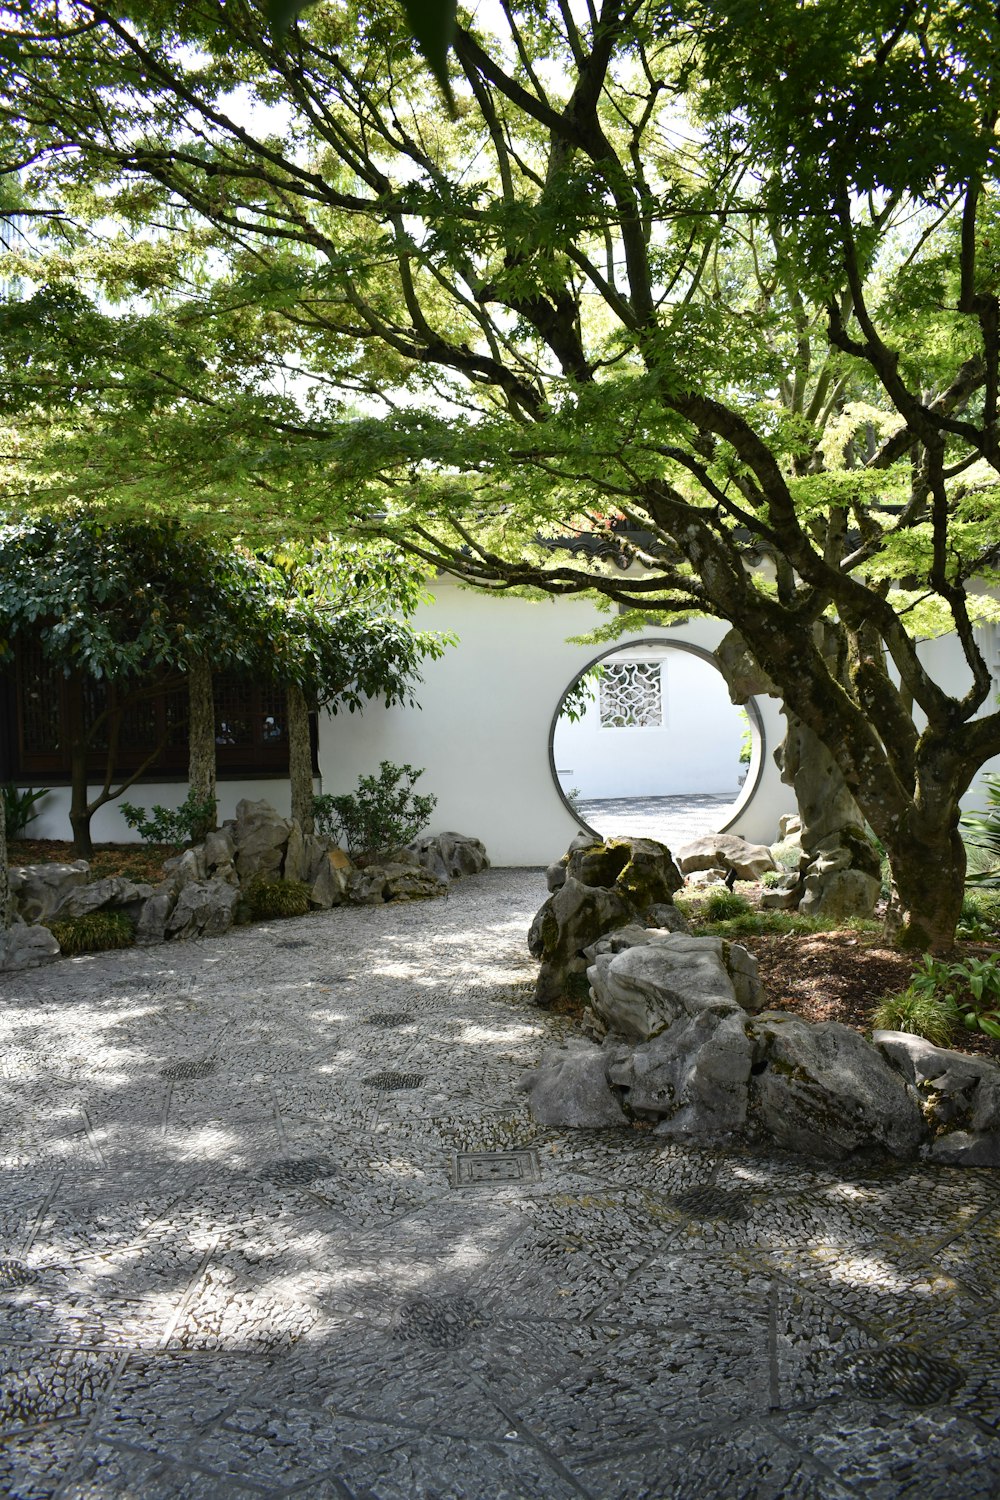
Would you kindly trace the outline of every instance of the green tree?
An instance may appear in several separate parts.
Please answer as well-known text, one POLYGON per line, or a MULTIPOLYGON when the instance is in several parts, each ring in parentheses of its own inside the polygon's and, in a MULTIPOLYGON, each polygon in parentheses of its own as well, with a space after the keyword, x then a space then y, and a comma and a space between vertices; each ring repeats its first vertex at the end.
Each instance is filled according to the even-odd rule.
MULTIPOLYGON (((369 697, 396 702, 410 696, 422 657, 439 653, 444 643, 432 634, 413 631, 402 618, 376 612, 359 588, 351 595, 349 571, 329 563, 324 576, 341 585, 321 598, 292 581, 274 559, 258 557, 241 548, 216 546, 172 522, 105 522, 92 515, 78 513, 0 528, 0 633, 8 658, 24 643, 37 644, 45 659, 59 667, 66 678, 72 791, 70 819, 77 853, 92 854, 90 823, 94 813, 148 772, 164 745, 155 745, 141 763, 120 775, 119 743, 125 717, 153 698, 184 685, 191 666, 210 658, 215 670, 238 670, 297 688, 309 706, 360 708, 369 697), (88 762, 100 751, 105 769, 92 796, 88 762)), ((363 554, 384 570, 386 595, 394 570, 369 547, 363 554)), ((404 578, 394 596, 404 605, 415 587, 404 578)), ((361 568, 362 552, 355 548, 355 567, 361 568)))
POLYGON ((538 1, 505 8, 493 36, 461 17, 450 63, 455 115, 447 116, 399 14, 324 3, 306 10, 280 48, 251 4, 102 7, 11 4, 0 42, 9 88, 0 123, 28 199, 51 217, 47 255, 10 266, 31 281, 5 322, 6 402, 22 447, 9 468, 52 493, 97 491, 123 506, 205 504, 259 530, 362 518, 483 588, 599 593, 629 621, 700 611, 730 620, 798 718, 828 746, 891 858, 912 941, 947 949, 959 914, 964 869, 957 801, 1000 740, 976 624, 994 608, 980 587, 997 583, 998 213, 996 150, 1000 24, 992 4, 779 0, 767 13, 733 0, 691 0, 670 8, 612 0, 585 10, 538 1), (942 629, 956 632, 968 670, 957 686, 932 680, 918 642, 942 629), (604 538, 643 566, 625 573, 585 548, 604 538))

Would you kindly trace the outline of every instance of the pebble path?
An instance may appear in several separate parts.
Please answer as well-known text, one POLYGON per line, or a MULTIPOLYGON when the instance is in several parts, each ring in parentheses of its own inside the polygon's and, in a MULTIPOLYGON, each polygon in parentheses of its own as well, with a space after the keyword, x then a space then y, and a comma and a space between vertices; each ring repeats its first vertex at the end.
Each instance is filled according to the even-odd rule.
POLYGON ((540 872, 503 870, 460 881, 436 904, 342 909, 203 941, 68 960, 2 981, 0 1022, 0 1494, 26 1500, 608 1500, 831 1500, 835 1497, 994 1497, 1000 1490, 1000 1184, 998 1174, 873 1163, 844 1165, 678 1146, 645 1131, 569 1132, 535 1128, 516 1083, 542 1050, 568 1033, 569 1023, 533 1008, 524 930, 545 892, 540 872))

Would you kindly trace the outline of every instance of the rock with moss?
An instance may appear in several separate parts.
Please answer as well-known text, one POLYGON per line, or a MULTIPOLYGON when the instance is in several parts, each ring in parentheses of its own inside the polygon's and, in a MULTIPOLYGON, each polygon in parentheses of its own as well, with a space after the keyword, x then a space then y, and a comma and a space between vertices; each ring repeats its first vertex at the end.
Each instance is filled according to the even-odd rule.
POLYGON ((745 1127, 748 1110, 748 1087, 754 1051, 747 1033, 747 1015, 737 1007, 730 1010, 708 1007, 680 1015, 664 1030, 639 1046, 608 1045, 607 1078, 612 1087, 621 1090, 623 1101, 631 1117, 655 1122, 656 1134, 708 1141, 738 1135, 745 1127))
POLYGON ((876 1029, 872 1040, 915 1090, 923 1115, 934 1137, 926 1151, 932 1160, 954 1165, 1000 1166, 1000 1067, 986 1058, 970 1056, 937 1046, 912 1033, 876 1029))
POLYGON ((750 1091, 750 1133, 779 1147, 815 1157, 836 1158, 877 1146, 902 1159, 915 1158, 927 1132, 914 1092, 872 1044, 854 1030, 837 1022, 811 1023, 783 1012, 765 1012, 749 1024, 755 1055, 750 1091))
POLYGON ((535 992, 535 1003, 546 1007, 566 997, 585 998, 587 961, 585 951, 596 939, 634 920, 635 911, 628 899, 616 889, 584 884, 570 875, 546 901, 535 916, 528 934, 529 953, 541 961, 535 992))

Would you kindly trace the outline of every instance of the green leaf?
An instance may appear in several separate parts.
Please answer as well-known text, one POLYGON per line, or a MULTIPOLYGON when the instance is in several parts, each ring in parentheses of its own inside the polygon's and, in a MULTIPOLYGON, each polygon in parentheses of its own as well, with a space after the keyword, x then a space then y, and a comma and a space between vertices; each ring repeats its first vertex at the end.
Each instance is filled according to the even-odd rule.
POLYGON ((453 108, 453 99, 447 71, 447 56, 454 36, 456 16, 456 0, 402 0, 404 10, 415 38, 427 63, 441 87, 449 103, 453 108))
POLYGON ((279 37, 286 32, 293 21, 301 11, 316 3, 316 0, 266 0, 264 10, 275 37, 279 37))

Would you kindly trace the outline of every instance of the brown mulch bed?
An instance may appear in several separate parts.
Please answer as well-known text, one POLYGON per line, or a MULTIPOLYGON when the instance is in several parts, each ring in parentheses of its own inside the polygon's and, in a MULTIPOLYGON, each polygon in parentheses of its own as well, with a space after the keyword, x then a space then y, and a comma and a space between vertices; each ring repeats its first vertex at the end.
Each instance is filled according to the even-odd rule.
MULTIPOLYGON (((156 885, 163 877, 163 861, 181 851, 181 846, 161 844, 129 844, 103 843, 94 845, 94 853, 88 860, 92 880, 114 875, 121 875, 137 883, 145 882, 156 885)), ((69 841, 17 839, 8 843, 8 861, 11 866, 50 863, 71 862, 78 858, 69 841)))
MULTIPOLYGON (((781 934, 757 935, 741 940, 757 959, 760 976, 770 1008, 790 1011, 812 1022, 837 1021, 861 1031, 870 1030, 870 1015, 881 999, 906 989, 917 960, 884 944, 846 930, 798 936, 781 934)), ((988 1057, 1000 1063, 1000 1043, 982 1033, 960 1029, 950 1044, 954 1049, 988 1057)), ((958 944, 956 957, 983 956, 998 951, 980 944, 958 944)))

